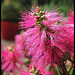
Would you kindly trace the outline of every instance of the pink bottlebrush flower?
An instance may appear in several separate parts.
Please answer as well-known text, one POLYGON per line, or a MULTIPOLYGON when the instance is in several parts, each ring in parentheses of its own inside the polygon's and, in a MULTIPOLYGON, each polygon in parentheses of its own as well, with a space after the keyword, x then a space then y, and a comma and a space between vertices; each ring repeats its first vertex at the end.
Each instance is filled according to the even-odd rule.
POLYGON ((35 18, 34 20, 35 16, 33 16, 33 12, 36 10, 33 11, 32 9, 32 12, 26 10, 25 12, 22 12, 22 20, 24 20, 20 22, 21 26, 21 30, 22 29, 29 27, 32 27, 35 23, 35 18))
POLYGON ((26 32, 23 33, 24 44, 26 48, 28 51, 28 55, 31 55, 32 57, 32 61, 35 63, 37 63, 37 65, 40 69, 42 66, 42 69, 46 67, 49 63, 55 63, 62 67, 63 64, 62 61, 63 56, 61 55, 65 54, 63 53, 67 51, 72 52, 74 51, 73 42, 72 37, 73 39, 74 34, 73 33, 73 27, 71 25, 63 23, 62 18, 63 18, 61 14, 60 14, 55 10, 51 12, 40 11, 40 9, 41 8, 37 7, 36 11, 34 11, 30 10, 33 12, 24 13, 22 13, 26 15, 24 16, 25 15, 21 16, 24 17, 21 19, 25 20, 21 23, 23 27, 21 28, 28 28, 26 31, 26 32), (29 28, 31 27, 32 27, 34 28, 29 28), (71 45, 73 46, 70 46, 71 45))
POLYGON ((55 75, 55 73, 53 72, 48 72, 45 74, 42 75, 55 75))
POLYGON ((23 42, 22 35, 17 34, 15 37, 15 44, 16 42, 15 46, 16 44, 16 49, 18 50, 25 51, 25 49, 23 45, 23 42))
POLYGON ((63 32, 60 32, 57 36, 57 32, 54 36, 56 37, 57 44, 60 44, 58 46, 62 48, 66 51, 69 51, 70 53, 74 53, 74 13, 73 10, 71 14, 70 12, 68 18, 66 22, 63 22, 62 29, 63 27, 63 32), (59 34, 59 36, 62 40, 62 43, 59 39, 59 41, 57 40, 58 36, 59 34), (61 35, 60 36, 60 34, 61 34, 61 35))
MULTIPOLYGON (((43 75, 55 75, 56 72, 52 70, 51 70, 48 68, 44 68, 42 65, 42 63, 40 67, 40 65, 38 62, 38 66, 39 65, 38 67, 36 62, 33 62, 29 65, 30 70, 31 70, 33 65, 36 69, 37 71, 38 69, 40 74, 41 73, 43 75)), ((53 64, 54 69, 55 68, 55 64, 53 64)), ((48 66, 50 67, 49 64, 48 66)), ((41 61, 39 62, 41 63, 41 61)))
MULTIPOLYGON (((26 49, 29 50, 30 47, 33 48, 33 47, 30 46, 35 46, 35 44, 38 45, 39 44, 39 41, 38 40, 39 40, 38 36, 40 35, 38 33, 36 34, 36 32, 38 32, 39 31, 39 26, 36 27, 32 29, 28 29, 26 32, 23 33, 24 46, 24 44, 26 49), (33 41, 35 40, 37 42, 37 44, 36 43, 32 45, 31 43, 33 42, 34 43, 33 41), (33 36, 33 37, 32 37, 33 36), (37 38, 38 38, 38 39, 37 38), (25 39, 25 40, 24 39, 25 39)), ((29 55, 32 51, 31 51, 32 49, 30 50, 29 55)))
POLYGON ((44 71, 44 68, 43 71, 40 71, 40 69, 33 66, 30 66, 27 71, 21 71, 20 75, 54 75, 56 73, 52 72, 48 71, 49 72, 44 71))
POLYGON ((71 24, 74 24, 74 11, 72 9, 71 11, 68 15, 69 19, 68 19, 71 24))
POLYGON ((67 48, 70 48, 71 52, 70 57, 70 59, 72 55, 73 56, 72 59, 73 57, 72 63, 74 63, 74 12, 75 11, 71 10, 70 11, 68 14, 68 21, 65 23, 70 26, 69 27, 67 30, 67 31, 69 34, 70 38, 67 38, 67 42, 68 40, 67 44, 68 44, 67 48))
MULTIPOLYGON (((23 72, 19 75, 35 75, 33 73, 27 72, 23 72)), ((54 75, 54 73, 50 72, 48 72, 44 74, 37 74, 40 75, 54 75)))
POLYGON ((17 64, 22 65, 24 65, 23 62, 20 61, 19 58, 23 58, 25 56, 23 54, 15 49, 13 45, 11 45, 10 49, 8 48, 5 49, 7 50, 1 50, 1 69, 7 72, 8 74, 11 70, 12 71, 14 72, 16 68, 17 69, 18 68, 17 64))
POLYGON ((20 75, 31 75, 30 72, 21 72, 20 75))

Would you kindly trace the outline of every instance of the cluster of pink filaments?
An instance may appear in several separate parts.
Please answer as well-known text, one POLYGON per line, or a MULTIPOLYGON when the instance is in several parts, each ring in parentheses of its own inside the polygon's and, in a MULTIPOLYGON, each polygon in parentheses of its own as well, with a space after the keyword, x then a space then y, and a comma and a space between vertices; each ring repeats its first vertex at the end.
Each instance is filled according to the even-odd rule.
MULTIPOLYGON (((31 11, 30 13, 30 11, 24 12, 22 12, 22 18, 20 19, 24 20, 20 22, 21 29, 26 29, 24 33, 23 31, 23 34, 19 35, 16 36, 15 39, 16 44, 15 49, 11 49, 14 50, 9 52, 8 48, 6 51, 2 51, 2 69, 7 71, 12 70, 14 69, 14 65, 16 66, 15 62, 16 63, 17 63, 21 65, 22 65, 22 62, 21 62, 17 59, 21 57, 25 58, 24 57, 25 51, 30 58, 31 56, 31 62, 29 66, 28 64, 29 68, 26 70, 28 71, 21 71, 21 75, 55 75, 55 69, 54 69, 56 65, 60 66, 61 68, 62 73, 67 75, 66 70, 63 65, 64 65, 64 57, 65 59, 69 51, 70 55, 70 57, 66 59, 71 60, 72 64, 74 61, 74 60, 70 58, 73 56, 74 52, 74 23, 73 24, 74 20, 74 13, 70 13, 68 18, 65 23, 62 19, 65 18, 56 10, 49 12, 45 11, 41 11, 40 7, 37 6, 36 9, 32 8, 31 11), (17 52, 22 50, 23 52, 19 54, 19 52, 17 52), (4 68, 8 66, 7 65, 11 65, 7 68, 6 69, 4 68), (49 67, 47 70, 46 67, 49 66, 49 67), (52 67, 53 69, 50 68, 52 67), (13 67, 12 65, 13 63, 13 67), (34 66, 36 67, 33 67, 34 66)), ((18 69, 20 70, 19 67, 18 69)))

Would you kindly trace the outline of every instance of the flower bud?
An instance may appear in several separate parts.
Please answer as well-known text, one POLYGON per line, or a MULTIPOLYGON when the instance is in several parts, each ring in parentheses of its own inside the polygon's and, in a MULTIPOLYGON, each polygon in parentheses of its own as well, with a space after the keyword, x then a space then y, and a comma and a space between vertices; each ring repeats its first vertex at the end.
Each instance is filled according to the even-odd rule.
POLYGON ((36 16, 36 13, 34 11, 33 16, 36 16))
POLYGON ((40 11, 40 7, 38 5, 36 8, 36 12, 39 13, 40 11))
POLYGON ((40 19, 39 15, 38 17, 37 15, 36 19, 40 19))
POLYGON ((45 13, 45 11, 40 11, 39 13, 40 15, 44 15, 45 13))
POLYGON ((10 52, 14 51, 14 44, 12 44, 9 49, 9 53, 10 52))
POLYGON ((38 16, 38 13, 35 13, 34 11, 33 16, 38 16))

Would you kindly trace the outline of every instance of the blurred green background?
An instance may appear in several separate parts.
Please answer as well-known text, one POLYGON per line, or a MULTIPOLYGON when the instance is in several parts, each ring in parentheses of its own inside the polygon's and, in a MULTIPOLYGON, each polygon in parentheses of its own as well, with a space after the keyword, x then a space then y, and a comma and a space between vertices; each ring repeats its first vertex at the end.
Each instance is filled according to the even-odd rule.
MULTIPOLYGON (((73 9, 74 8, 74 0, 11 0, 11 1, 14 1, 15 4, 15 1, 16 1, 20 3, 24 6, 24 8, 30 9, 28 8, 27 3, 31 8, 32 4, 34 4, 34 1, 35 1, 36 4, 38 4, 39 6, 41 6, 42 9, 45 9, 48 10, 48 11, 51 10, 52 8, 56 7, 56 8, 59 8, 59 10, 60 12, 64 13, 64 16, 66 16, 66 12, 68 12, 69 11, 69 9, 73 9), (37 3, 36 2, 37 2, 37 3)), ((1 3, 5 0, 1 0, 1 3)))
MULTIPOLYGON (((29 10, 29 7, 31 7, 32 5, 38 5, 41 6, 41 8, 42 10, 46 9, 47 11, 49 11, 55 8, 60 8, 58 10, 64 14, 64 16, 67 16, 67 13, 69 10, 74 8, 74 0, 1 0, 1 5, 2 7, 1 8, 3 7, 4 8, 2 5, 4 1, 12 1, 13 4, 15 8, 16 7, 19 10, 19 13, 20 11, 24 11, 24 8, 28 9, 29 10), (17 3, 17 2, 19 2, 17 3), (30 6, 28 7, 28 6, 30 6)), ((11 9, 12 11, 13 9, 11 9)), ((1 16, 2 16, 2 15, 1 16)), ((5 17, 5 16, 4 16, 5 17)), ((11 18, 12 18, 12 17, 11 18)))
POLYGON ((21 16, 20 12, 23 11, 25 11, 25 7, 28 11, 30 9, 29 6, 30 8, 33 4, 33 6, 37 5, 41 6, 41 8, 42 10, 47 9, 45 10, 49 11, 55 8, 60 8, 57 10, 61 12, 62 13, 64 13, 62 14, 66 17, 68 12, 69 12, 70 9, 74 9, 74 0, 1 0, 1 20, 4 20, 15 21, 13 22, 17 21, 21 21, 19 20, 18 20, 21 16), (9 2, 9 4, 7 7, 4 2, 7 1, 9 2))

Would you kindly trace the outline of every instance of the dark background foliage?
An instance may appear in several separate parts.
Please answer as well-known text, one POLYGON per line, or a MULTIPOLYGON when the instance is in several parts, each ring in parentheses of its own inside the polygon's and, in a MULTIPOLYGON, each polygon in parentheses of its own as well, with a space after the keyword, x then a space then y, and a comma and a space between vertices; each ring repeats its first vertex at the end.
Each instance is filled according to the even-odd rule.
MULTIPOLYGON (((27 5, 29 5, 31 8, 32 4, 35 4, 32 2, 36 1, 35 2, 36 5, 37 4, 42 7, 42 9, 47 9, 48 11, 53 8, 55 8, 53 7, 59 8, 60 12, 64 13, 64 16, 66 16, 66 12, 70 11, 69 10, 74 8, 74 0, 12 0, 10 0, 15 2, 16 1, 21 3, 24 7, 25 8, 29 9, 27 5), (36 3, 36 2, 37 2, 38 3, 36 3)), ((5 0, 1 0, 1 4, 3 1, 5 0)))

